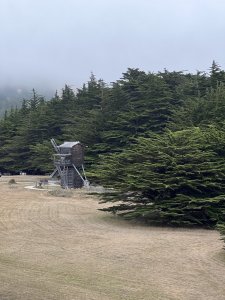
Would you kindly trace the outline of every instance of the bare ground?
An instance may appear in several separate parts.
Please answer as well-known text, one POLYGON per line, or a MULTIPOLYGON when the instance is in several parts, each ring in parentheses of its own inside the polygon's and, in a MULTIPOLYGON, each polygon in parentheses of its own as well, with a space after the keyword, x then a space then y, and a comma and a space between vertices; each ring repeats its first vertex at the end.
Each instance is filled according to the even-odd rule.
POLYGON ((99 206, 97 198, 77 190, 72 198, 64 198, 49 196, 46 191, 28 190, 24 188, 28 181, 37 179, 27 176, 14 177, 18 183, 15 187, 10 187, 7 182, 9 177, 0 177, 0 300, 15 300, 19 299, 28 300, 70 300, 74 299, 83 300, 145 299, 162 300, 172 299, 193 300, 225 300, 225 253, 219 235, 216 231, 161 228, 149 227, 129 223, 97 210, 99 206))

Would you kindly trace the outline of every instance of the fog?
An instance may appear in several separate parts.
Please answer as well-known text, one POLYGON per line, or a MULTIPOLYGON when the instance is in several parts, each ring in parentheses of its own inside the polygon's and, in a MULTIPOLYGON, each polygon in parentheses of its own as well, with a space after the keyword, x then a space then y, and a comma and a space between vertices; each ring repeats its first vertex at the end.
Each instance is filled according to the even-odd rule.
POLYGON ((225 29, 225 1, 218 0, 101 0, 5 0, 0 0, 0 35, 1 39, 0 56, 0 86, 11 85, 35 88, 46 87, 52 89, 61 89, 65 83, 74 88, 79 87, 88 80, 91 72, 108 82, 118 80, 128 67, 139 68, 146 71, 156 72, 165 68, 169 70, 187 70, 191 72, 198 70, 208 70, 214 58, 224 69, 225 65, 225 41, 224 37, 225 29))

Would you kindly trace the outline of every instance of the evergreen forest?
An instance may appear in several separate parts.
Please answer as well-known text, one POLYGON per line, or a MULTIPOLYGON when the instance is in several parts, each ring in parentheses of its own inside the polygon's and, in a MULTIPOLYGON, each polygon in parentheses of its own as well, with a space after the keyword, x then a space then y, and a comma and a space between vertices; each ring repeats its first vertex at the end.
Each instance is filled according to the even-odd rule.
POLYGON ((127 219, 136 219, 151 224, 178 226, 199 226, 207 228, 218 228, 225 238, 225 71, 214 61, 207 72, 198 71, 194 74, 180 71, 169 72, 166 68, 163 72, 153 73, 130 68, 115 82, 109 84, 91 74, 89 81, 75 91, 67 85, 51 99, 45 99, 34 90, 31 98, 22 100, 20 108, 12 108, 4 113, 0 121, 0 172, 5 173, 17 174, 22 171, 32 174, 50 174, 53 169, 52 156, 54 151, 50 142, 51 137, 58 142, 80 140, 86 147, 86 167, 90 182, 112 188, 112 192, 105 194, 100 201, 110 204, 104 210, 120 215, 127 219))

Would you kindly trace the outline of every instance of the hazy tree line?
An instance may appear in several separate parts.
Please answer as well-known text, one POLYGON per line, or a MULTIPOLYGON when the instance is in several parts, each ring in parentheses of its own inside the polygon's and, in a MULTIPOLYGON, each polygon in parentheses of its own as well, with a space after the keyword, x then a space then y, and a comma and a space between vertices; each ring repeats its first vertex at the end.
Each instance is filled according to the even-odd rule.
POLYGON ((0 88, 0 116, 2 116, 3 115, 5 110, 10 108, 12 106, 17 102, 20 100, 19 96, 23 96, 27 97, 28 93, 27 94, 24 90, 22 94, 22 90, 17 89, 16 87, 3 86, 1 87, 0 88), (20 93, 21 91, 21 95, 20 93))
POLYGON ((21 108, 13 108, 5 113, 0 122, 0 171, 15 173, 22 171, 32 174, 44 174, 52 171, 52 156, 53 150, 50 144, 50 138, 55 138, 58 143, 68 140, 78 140, 86 145, 86 162, 90 181, 114 188, 114 192, 103 197, 103 201, 113 203, 106 210, 123 216, 128 219, 141 219, 149 223, 191 226, 218 227, 224 234, 225 214, 225 73, 214 61, 208 73, 203 72, 191 73, 165 71, 156 73, 147 73, 138 69, 128 69, 119 80, 110 85, 92 75, 87 84, 74 92, 67 84, 60 94, 47 101, 33 90, 32 98, 23 100, 21 108))
MULTIPOLYGON (((4 115, 5 110, 9 110, 12 106, 16 106, 20 107, 20 99, 26 98, 30 98, 32 92, 25 87, 22 87, 24 86, 19 87, 12 84, 7 84, 9 85, 4 85, 0 86, 0 117, 4 115)), ((47 97, 52 97, 53 93, 55 92, 51 90, 53 89, 42 87, 42 90, 47 97)))

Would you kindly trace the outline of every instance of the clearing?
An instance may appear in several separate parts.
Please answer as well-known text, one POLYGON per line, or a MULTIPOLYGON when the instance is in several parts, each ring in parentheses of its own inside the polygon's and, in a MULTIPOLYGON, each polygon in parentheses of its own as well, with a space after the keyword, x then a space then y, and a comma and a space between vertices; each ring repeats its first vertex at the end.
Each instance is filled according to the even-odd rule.
POLYGON ((29 176, 15 176, 16 186, 11 186, 7 183, 10 178, 2 176, 0 180, 0 300, 7 300, 83 300, 112 300, 117 299, 142 300, 170 300, 220 300, 225 299, 225 253, 218 232, 209 230, 196 230, 147 227, 127 222, 97 210, 99 208, 98 199, 80 190, 75 190, 72 198, 66 198, 49 196, 47 191, 23 189, 25 185, 30 185, 36 178, 29 176))

